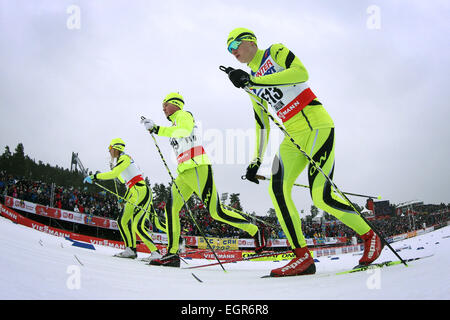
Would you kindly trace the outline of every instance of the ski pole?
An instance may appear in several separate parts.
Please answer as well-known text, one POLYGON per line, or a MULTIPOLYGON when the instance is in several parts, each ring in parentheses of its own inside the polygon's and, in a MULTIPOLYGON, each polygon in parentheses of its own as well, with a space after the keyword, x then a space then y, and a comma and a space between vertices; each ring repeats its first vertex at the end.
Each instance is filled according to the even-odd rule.
MULTIPOLYGON (((120 193, 118 191, 118 189, 116 180, 117 180, 116 178, 114 179, 113 180, 116 194, 120 193)), ((121 206, 121 202, 119 198, 117 196, 117 206, 119 210, 122 209, 121 206)), ((110 162, 110 169, 112 170, 114 168, 114 164, 112 159, 110 162)))
POLYGON ((126 203, 130 204, 133 206, 137 209, 143 210, 143 211, 148 213, 153 216, 154 216, 158 219, 155 212, 149 211, 144 208, 133 203, 129 201, 125 198, 112 191, 100 184, 94 181, 94 184, 106 191, 114 195, 119 199, 123 200, 125 204, 126 203))
POLYGON ((227 204, 221 204, 226 208, 242 215, 248 216, 249 218, 254 219, 259 222, 267 226, 277 230, 282 230, 281 226, 274 225, 256 217, 242 211, 235 208, 231 206, 225 205, 227 204))
MULTIPOLYGON (((120 211, 122 209, 121 202, 122 199, 119 199, 119 197, 117 197, 117 206, 120 211)), ((114 179, 114 184, 116 195, 118 195, 118 189, 116 179, 114 179)))
MULTIPOLYGON (((177 191, 181 197, 184 203, 184 205, 188 212, 192 220, 199 231, 202 237, 211 251, 222 268, 225 273, 226 271, 218 257, 216 253, 212 247, 204 234, 203 230, 200 227, 194 217, 189 207, 188 206, 186 201, 175 181, 175 180, 170 170, 160 149, 155 137, 154 137, 153 133, 149 131, 149 132, 153 139, 156 148, 171 179, 173 184, 177 190, 177 191)), ((141 116, 141 120, 145 120, 145 117, 141 116)))
MULTIPOLYGON (((272 115, 266 108, 262 103, 255 98, 255 94, 245 85, 244 89, 250 96, 253 101, 258 104, 262 111, 267 115, 291 142, 308 160, 310 164, 314 166, 325 178, 340 196, 347 201, 352 208, 369 226, 380 238, 385 245, 398 257, 405 266, 407 266, 406 262, 402 259, 398 253, 394 250, 383 236, 373 226, 361 213, 342 191, 341 191, 332 180, 312 158, 306 153, 286 130, 272 115)), ((223 66, 220 66, 219 69, 227 74, 234 69, 230 67, 228 68, 223 66)))
MULTIPOLYGON (((375 199, 373 198, 380 199, 381 199, 381 196, 374 196, 359 194, 347 192, 343 192, 344 194, 349 195, 361 197, 375 199)), ((270 178, 260 175, 256 175, 255 177, 259 180, 270 180, 270 178)), ((297 186, 310 189, 310 187, 306 185, 294 183, 294 186, 297 186)), ((246 180, 246 178, 244 174, 242 177, 241 175, 241 179, 246 180)))

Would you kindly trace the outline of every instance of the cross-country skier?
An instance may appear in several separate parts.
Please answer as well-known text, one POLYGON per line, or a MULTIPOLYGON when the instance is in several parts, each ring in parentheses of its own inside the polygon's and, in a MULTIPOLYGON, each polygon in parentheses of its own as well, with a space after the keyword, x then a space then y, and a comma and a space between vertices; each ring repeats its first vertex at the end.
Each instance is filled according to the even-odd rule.
POLYGON ((170 93, 163 99, 163 110, 168 120, 173 124, 169 127, 156 125, 152 119, 145 119, 141 121, 147 130, 159 136, 170 137, 170 143, 176 155, 178 164, 177 169, 178 175, 172 185, 170 198, 166 206, 166 221, 168 241, 168 253, 160 259, 153 260, 150 264, 156 265, 180 267, 180 259, 178 255, 180 231, 179 211, 193 193, 197 194, 214 219, 245 231, 255 238, 255 250, 260 253, 265 247, 265 238, 259 231, 257 226, 249 222, 238 213, 224 209, 221 205, 218 192, 215 185, 211 163, 201 143, 193 116, 190 112, 184 110, 184 98, 178 93, 170 93), (182 194, 182 197, 178 191, 177 186, 182 194))
MULTIPOLYGON (((231 82, 238 88, 248 87, 252 92, 251 96, 256 122, 256 145, 254 159, 246 169, 246 179, 255 183, 259 183, 256 175, 262 161, 267 145, 270 131, 269 118, 256 101, 261 102, 266 108, 269 103, 276 114, 282 120, 286 130, 301 147, 322 169, 331 178, 333 178, 335 150, 335 133, 333 121, 308 84, 308 74, 303 64, 295 54, 282 44, 275 44, 264 50, 258 49, 256 36, 251 30, 244 28, 236 28, 230 32, 227 41, 227 49, 239 62, 244 63, 251 69, 250 74, 240 69, 233 70, 227 74, 231 82)), ((373 232, 369 226, 346 202, 335 195, 330 184, 326 179, 293 144, 287 136, 281 144, 273 162, 269 191, 278 219, 296 257, 285 266, 272 270, 271 275, 275 277, 290 276, 315 273, 314 261, 310 254, 302 231, 300 217, 291 196, 291 190, 297 178, 309 163, 308 176, 311 196, 315 206, 333 215, 355 231, 364 240, 364 252, 359 264, 366 265, 371 263, 381 254, 382 246, 380 238, 373 232)))
POLYGON ((155 259, 161 257, 160 252, 153 242, 147 228, 146 223, 149 219, 150 213, 156 217, 151 219, 159 229, 165 230, 164 223, 160 223, 154 210, 152 199, 153 199, 152 192, 147 186, 140 170, 132 158, 129 154, 124 153, 125 143, 121 138, 115 138, 110 142, 109 151, 111 157, 111 161, 114 165, 111 171, 103 173, 98 173, 86 177, 83 182, 92 184, 96 180, 109 180, 117 178, 121 182, 126 184, 127 190, 123 198, 125 198, 125 206, 118 218, 118 227, 126 247, 125 251, 119 253, 114 256, 118 257, 135 259, 137 257, 136 244, 136 233, 149 249, 151 253, 147 260, 155 259))

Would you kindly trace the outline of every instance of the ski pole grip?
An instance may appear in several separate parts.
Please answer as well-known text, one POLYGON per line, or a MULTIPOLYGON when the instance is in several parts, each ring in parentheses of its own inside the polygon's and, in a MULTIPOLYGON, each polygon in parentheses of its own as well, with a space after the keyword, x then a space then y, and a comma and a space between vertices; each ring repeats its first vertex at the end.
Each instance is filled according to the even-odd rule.
MULTIPOLYGON (((266 177, 261 175, 256 175, 255 178, 259 180, 270 180, 266 177)), ((242 180, 246 180, 246 175, 242 175, 241 178, 242 180)))
POLYGON ((224 72, 228 74, 235 69, 231 67, 220 66, 219 69, 224 72))

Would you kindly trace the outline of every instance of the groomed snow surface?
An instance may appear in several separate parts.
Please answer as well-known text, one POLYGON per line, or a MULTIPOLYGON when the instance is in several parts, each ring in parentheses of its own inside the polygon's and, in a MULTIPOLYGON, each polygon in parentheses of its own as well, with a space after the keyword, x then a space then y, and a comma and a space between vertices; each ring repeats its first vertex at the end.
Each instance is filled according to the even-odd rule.
MULTIPOLYGON (((281 278, 260 278, 272 269, 284 265, 288 261, 274 262, 262 262, 248 261, 224 264, 225 272, 218 266, 189 270, 184 267, 215 262, 211 260, 184 260, 179 268, 149 266, 138 259, 134 260, 111 257, 120 250, 96 245, 94 250, 74 247, 71 242, 63 238, 50 235, 19 225, 0 217, 0 299, 5 300, 97 300, 101 299, 142 300, 316 300, 448 300, 450 296, 450 226, 442 228, 427 234, 391 244, 396 249, 401 249, 398 253, 405 259, 433 255, 427 258, 410 262, 408 268, 401 264, 381 269, 341 275, 331 274, 349 269, 358 263, 360 256, 353 253, 330 257, 318 257, 316 275, 281 278), (193 274, 202 281, 195 279, 193 274)), ((377 262, 389 260, 398 260, 386 246, 377 262)), ((139 253, 139 259, 148 255, 139 253)))

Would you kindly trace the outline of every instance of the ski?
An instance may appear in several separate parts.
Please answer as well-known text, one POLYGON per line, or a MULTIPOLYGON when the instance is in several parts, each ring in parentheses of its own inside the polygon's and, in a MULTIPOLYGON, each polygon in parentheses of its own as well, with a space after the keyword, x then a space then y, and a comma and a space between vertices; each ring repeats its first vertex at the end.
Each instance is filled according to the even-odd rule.
MULTIPOLYGON (((261 258, 279 255, 292 253, 292 249, 287 251, 275 252, 258 254, 247 256, 249 257, 244 257, 232 259, 225 260, 220 262, 222 264, 237 262, 244 261, 261 258)), ((189 269, 200 268, 217 265, 220 263, 218 262, 214 262, 216 263, 212 263, 203 265, 194 266, 183 268, 184 269, 189 269)))
MULTIPOLYGON (((318 276, 339 275, 348 274, 352 273, 365 271, 367 270, 381 268, 396 265, 402 264, 402 261, 383 261, 385 262, 378 263, 362 266, 358 265, 353 268, 354 269, 348 270, 347 270, 335 273, 321 273, 310 275, 303 275, 306 276, 318 276)), ((406 262, 416 261, 417 260, 426 258, 434 256, 432 255, 434 254, 426 256, 421 257, 417 257, 403 260, 406 262)), ((276 278, 278 277, 273 277, 269 275, 265 275, 260 278, 276 278)))
MULTIPOLYGON (((402 261, 384 261, 384 262, 366 265, 367 266, 356 265, 353 269, 337 273, 336 274, 336 275, 347 274, 357 272, 365 271, 370 269, 383 268, 383 267, 397 265, 402 263, 402 261)), ((406 262, 409 262, 421 259, 427 258, 432 256, 434 255, 427 255, 429 256, 417 257, 403 260, 406 262)))
MULTIPOLYGON (((374 264, 364 265, 358 265, 353 268, 353 269, 340 272, 336 273, 336 275, 348 274, 351 273, 360 272, 372 269, 383 268, 383 267, 397 265, 403 263, 400 261, 385 261, 383 262, 374 264)), ((409 262, 407 261, 405 260, 405 262, 409 262)))

